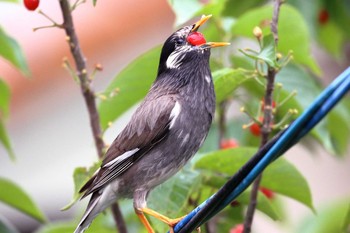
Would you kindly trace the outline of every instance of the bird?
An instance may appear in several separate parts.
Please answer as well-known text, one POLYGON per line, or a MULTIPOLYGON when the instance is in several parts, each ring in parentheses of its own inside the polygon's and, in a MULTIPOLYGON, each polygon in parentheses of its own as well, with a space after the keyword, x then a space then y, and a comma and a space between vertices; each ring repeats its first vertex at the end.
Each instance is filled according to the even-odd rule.
POLYGON ((171 177, 181 169, 194 155, 199 149, 205 140, 212 122, 215 112, 215 105, 216 101, 213 82, 209 64, 210 52, 211 48, 229 45, 225 42, 206 42, 202 33, 198 32, 199 27, 209 19, 212 15, 203 15, 196 23, 181 28, 176 31, 165 41, 161 51, 157 75, 149 91, 132 116, 129 122, 108 148, 100 167, 85 185, 79 190, 83 198, 91 195, 86 209, 74 233, 80 233, 86 230, 96 216, 119 199, 125 198, 132 199, 135 212, 149 233, 154 233, 153 229, 145 216, 146 213, 168 224, 171 230, 181 218, 171 219, 147 207, 147 197, 151 190, 171 177))

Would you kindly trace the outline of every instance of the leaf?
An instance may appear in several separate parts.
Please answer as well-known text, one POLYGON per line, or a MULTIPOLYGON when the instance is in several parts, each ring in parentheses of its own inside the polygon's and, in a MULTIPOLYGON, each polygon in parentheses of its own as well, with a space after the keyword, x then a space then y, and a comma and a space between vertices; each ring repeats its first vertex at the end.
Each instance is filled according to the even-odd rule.
POLYGON ((30 72, 27 64, 22 50, 17 42, 12 38, 6 34, 4 30, 0 27, 0 42, 1 46, 0 49, 0 54, 4 59, 8 61, 18 69, 26 76, 30 75, 30 72))
POLYGON ((348 26, 350 23, 350 14, 349 16, 350 7, 349 2, 345 1, 321 1, 325 4, 324 7, 329 13, 331 19, 332 19, 348 38, 350 38, 350 34, 348 26))
POLYGON ((250 79, 251 79, 251 77, 245 74, 243 69, 235 69, 223 68, 225 69, 218 70, 214 72, 213 73, 213 77, 216 96, 216 102, 219 103, 223 101, 236 89, 244 82, 250 79))
POLYGON ((201 2, 197 0, 168 0, 168 2, 172 8, 172 9, 176 16, 175 25, 175 27, 179 27, 178 26, 183 24, 191 19, 196 13, 198 11, 201 9, 203 4, 199 3, 201 2))
POLYGON ((331 21, 326 24, 319 27, 318 30, 318 40, 321 45, 329 52, 334 56, 338 58, 341 58, 342 51, 343 49, 343 45, 345 41, 345 38, 343 33, 337 26, 334 22, 331 21), (328 36, 332 34, 332 37, 328 36))
POLYGON ((97 0, 93 0, 93 6, 96 6, 97 0))
MULTIPOLYGON (((311 55, 310 51, 311 45, 310 37, 307 26, 303 18, 297 10, 288 4, 283 4, 281 7, 278 26, 278 31, 279 41, 277 50, 287 55, 291 49, 293 52, 294 61, 307 66, 316 74, 320 74, 320 69, 311 55)), ((237 20, 232 29, 232 33, 237 36, 243 36, 253 38, 253 28, 256 26, 260 26, 263 30, 264 35, 270 34, 269 22, 271 21, 272 15, 272 6, 266 6, 253 9, 245 13, 240 17, 237 20)))
POLYGON ((76 225, 72 223, 61 222, 51 223, 45 225, 39 229, 36 233, 63 233, 74 232, 76 225))
MULTIPOLYGON (((155 188, 150 194, 148 200, 149 207, 166 216, 179 217, 185 213, 183 211, 187 205, 187 201, 194 188, 200 184, 200 178, 199 173, 193 170, 188 166, 187 166, 178 173, 163 184, 155 188)), ((165 224, 158 221, 153 224, 157 228, 159 232, 163 232, 169 228, 165 224)))
MULTIPOLYGON (((293 165, 283 158, 280 158, 268 166, 264 173, 261 185, 277 193, 279 193, 294 199, 307 206, 313 210, 313 208, 310 189, 305 179, 293 165)), ((233 175, 236 172, 250 159, 257 149, 253 148, 241 147, 232 149, 215 151, 207 154, 195 163, 194 167, 205 172, 211 171, 229 176, 233 175)))
POLYGON ((312 215, 305 219, 297 232, 310 233, 328 233, 332 232, 337 233, 344 232, 348 232, 349 222, 350 200, 348 197, 347 199, 331 201, 333 203, 329 203, 325 206, 319 210, 317 210, 317 215, 312 215))
POLYGON ((258 54, 255 55, 254 53, 248 53, 243 50, 240 51, 242 52, 247 56, 257 60, 262 60, 266 62, 269 66, 275 68, 279 68, 279 66, 276 60, 275 42, 272 34, 269 34, 263 38, 263 46, 261 50, 258 54))
POLYGON ((147 52, 136 59, 120 72, 113 80, 106 90, 105 93, 112 93, 117 87, 118 91, 117 94, 113 97, 101 102, 98 109, 99 110, 101 125, 103 129, 107 128, 109 123, 114 121, 122 114, 144 97, 149 89, 152 83, 156 77, 161 48, 157 47, 147 52))
POLYGON ((46 217, 44 215, 41 211, 31 199, 21 188, 12 182, 6 179, 2 178, 0 178, 0 201, 16 209, 41 222, 45 222, 46 221, 46 217))
POLYGON ((8 136, 8 134, 5 128, 3 120, 0 117, 0 142, 4 147, 7 152, 12 160, 16 159, 15 158, 14 152, 12 148, 12 146, 10 140, 8 136))
MULTIPOLYGON (((103 214, 99 214, 89 227, 85 232, 88 233, 115 233, 116 231, 115 227, 115 223, 109 221, 109 215, 103 214)), ((75 229, 78 223, 66 222, 52 222, 45 225, 39 229, 36 233, 69 233, 74 232, 75 229)))
MULTIPOLYGON (((310 133, 331 153, 339 155, 344 155, 347 150, 347 144, 350 137, 350 132, 346 129, 350 129, 350 124, 348 120, 350 116, 349 106, 345 106, 344 100, 338 104, 338 106, 329 113, 325 120, 320 122, 310 133), (334 127, 334 125, 341 125, 344 127, 334 127)), ((289 92, 296 90, 298 93, 295 98, 301 107, 300 111, 308 107, 321 92, 321 88, 311 75, 299 66, 291 63, 280 71, 277 76, 276 81, 284 84, 283 88, 289 92)))
POLYGON ((18 233, 18 232, 12 224, 4 218, 0 216, 0 232, 3 233, 18 233))
POLYGON ((350 113, 349 108, 345 108, 343 102, 340 102, 333 110, 333 111, 329 113, 326 119, 326 122, 324 126, 325 127, 325 131, 328 131, 329 135, 328 134, 329 138, 332 148, 336 154, 337 155, 341 155, 345 156, 348 149, 349 142, 350 136, 350 124, 349 126, 350 113), (333 127, 336 125, 340 126, 342 127, 333 127), (342 107, 346 109, 341 110, 342 107))
MULTIPOLYGON (((6 2, 13 3, 17 3, 20 1, 16 0, 0 0, 0 2, 6 2)), ((0 232, 1 232, 1 231, 0 230, 0 232)))
POLYGON ((70 203, 69 203, 60 210, 67 210, 71 207, 78 201, 82 194, 78 192, 80 191, 80 190, 83 186, 93 175, 100 166, 101 164, 101 162, 96 162, 98 163, 94 163, 91 167, 88 168, 84 167, 77 167, 74 171, 73 175, 74 185, 74 192, 73 197, 70 203))
MULTIPOLYGON (((264 213, 268 216, 273 220, 279 220, 282 218, 281 217, 269 199, 264 195, 260 192, 258 192, 257 205, 257 209, 264 213)), ((243 192, 237 199, 238 202, 242 204, 248 205, 250 202, 250 193, 252 192, 248 191, 250 192, 243 192)))
POLYGON ((7 116, 8 118, 9 110, 10 94, 10 90, 6 83, 0 78, 0 119, 5 119, 7 116))
POLYGON ((234 0, 226 0, 228 1, 223 1, 225 2, 225 6, 224 10, 222 14, 225 16, 239 16, 243 14, 245 12, 254 7, 260 6, 266 2, 268 1, 264 0, 252 0, 248 1, 234 0))

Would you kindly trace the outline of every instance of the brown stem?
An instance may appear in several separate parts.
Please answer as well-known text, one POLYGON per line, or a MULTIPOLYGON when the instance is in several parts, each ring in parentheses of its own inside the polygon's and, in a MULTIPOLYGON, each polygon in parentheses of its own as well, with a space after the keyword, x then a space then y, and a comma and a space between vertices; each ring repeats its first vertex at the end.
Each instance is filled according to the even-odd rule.
MULTIPOLYGON (((261 132, 261 138, 260 147, 266 144, 269 138, 269 135, 271 131, 271 124, 273 119, 272 108, 272 94, 273 94, 275 78, 277 71, 274 67, 269 67, 267 75, 267 81, 264 99, 264 115, 261 132)), ((248 207, 244 224, 244 233, 250 233, 257 203, 257 198, 260 184, 262 177, 261 173, 256 179, 253 184, 250 198, 250 202, 248 207)), ((278 22, 280 7, 283 2, 282 0, 275 0, 274 7, 273 15, 271 25, 271 31, 273 34, 276 47, 278 42, 278 22)))
MULTIPOLYGON (((77 73, 80 83, 81 90, 88 110, 90 122, 97 152, 99 158, 103 158, 105 145, 102 137, 102 132, 100 124, 99 116, 95 100, 95 94, 93 90, 91 81, 88 76, 87 69, 86 60, 82 52, 77 35, 75 31, 70 5, 67 0, 59 0, 60 5, 63 17, 63 23, 62 25, 66 33, 68 43, 75 62, 77 73)), ((112 212, 114 216, 119 233, 125 233, 127 232, 122 214, 117 203, 112 205, 112 212)))
POLYGON ((111 208, 114 219, 115 222, 119 233, 126 233, 127 231, 126 225, 119 207, 117 203, 116 203, 112 205, 111 208))
POLYGON ((219 142, 219 147, 222 140, 225 139, 227 129, 226 122, 226 114, 228 102, 226 101, 222 101, 224 102, 220 103, 218 110, 219 116, 218 124, 219 142))

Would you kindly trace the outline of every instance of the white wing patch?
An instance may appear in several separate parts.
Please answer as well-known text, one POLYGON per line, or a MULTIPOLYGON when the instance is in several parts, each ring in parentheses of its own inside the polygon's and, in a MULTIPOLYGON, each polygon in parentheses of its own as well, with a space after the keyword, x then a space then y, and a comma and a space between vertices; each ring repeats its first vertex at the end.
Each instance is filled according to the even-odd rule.
POLYGON ((119 163, 128 158, 134 154, 138 151, 139 151, 139 148, 135 148, 135 149, 128 151, 127 151, 114 159, 109 162, 102 167, 106 168, 104 167, 109 167, 115 164, 119 164, 119 163))
POLYGON ((210 76, 206 75, 205 74, 205 79, 209 84, 211 81, 211 80, 210 76))
POLYGON ((171 112, 169 119, 171 120, 169 129, 170 129, 174 126, 175 122, 179 115, 181 111, 181 104, 180 106, 179 102, 176 102, 171 112))

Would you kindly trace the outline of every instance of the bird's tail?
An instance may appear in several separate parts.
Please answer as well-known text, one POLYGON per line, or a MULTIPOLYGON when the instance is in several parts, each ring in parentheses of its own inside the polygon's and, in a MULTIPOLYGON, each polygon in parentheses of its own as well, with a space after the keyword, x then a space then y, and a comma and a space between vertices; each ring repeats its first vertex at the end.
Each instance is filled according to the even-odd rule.
POLYGON ((103 211, 113 203, 117 200, 116 199, 115 193, 111 193, 109 187, 108 187, 103 190, 98 191, 92 194, 92 195, 86 210, 82 218, 74 232, 75 233, 83 233, 89 226, 94 219, 99 213, 103 211))

